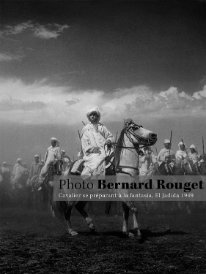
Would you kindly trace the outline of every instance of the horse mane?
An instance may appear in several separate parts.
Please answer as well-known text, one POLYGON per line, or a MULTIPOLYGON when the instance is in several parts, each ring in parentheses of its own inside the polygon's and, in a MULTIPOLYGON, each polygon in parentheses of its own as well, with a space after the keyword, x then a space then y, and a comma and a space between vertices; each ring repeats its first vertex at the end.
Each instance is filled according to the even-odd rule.
POLYGON ((125 126, 121 131, 120 135, 117 142, 114 154, 115 164, 115 168, 118 167, 120 161, 120 157, 121 151, 123 146, 125 146, 124 139, 124 135, 126 130, 125 126))

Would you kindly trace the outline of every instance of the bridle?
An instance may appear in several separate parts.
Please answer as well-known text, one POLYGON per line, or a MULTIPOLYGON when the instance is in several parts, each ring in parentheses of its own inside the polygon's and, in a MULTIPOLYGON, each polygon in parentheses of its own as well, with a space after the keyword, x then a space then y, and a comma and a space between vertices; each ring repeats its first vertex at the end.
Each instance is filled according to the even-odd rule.
MULTIPOLYGON (((139 138, 140 137, 136 135, 134 131, 135 130, 140 129, 138 128, 142 127, 135 124, 130 124, 129 126, 125 127, 124 132, 124 133, 127 137, 133 146, 126 146, 122 145, 120 146, 116 146, 119 147, 121 149, 130 149, 128 150, 134 149, 137 153, 138 156, 140 152, 140 148, 139 144, 135 143, 134 142, 132 136, 136 139, 138 140, 139 138)), ((121 165, 120 166, 119 161, 116 166, 116 173, 123 173, 131 176, 131 174, 129 172, 123 171, 124 168, 131 169, 135 170, 139 172, 139 168, 138 167, 130 166, 121 165)))
MULTIPOLYGON (((142 137, 137 135, 134 131, 142 127, 141 125, 138 125, 134 123, 130 123, 128 126, 127 124, 123 130, 122 134, 125 134, 133 146, 131 146, 119 145, 117 141, 117 143, 113 143, 115 147, 115 149, 119 148, 120 149, 125 149, 132 150, 134 149, 137 153, 137 155, 139 155, 141 151, 141 149, 149 145, 145 138, 142 137), (133 138, 139 141, 136 144, 134 141, 132 137, 135 137, 133 138), (141 143, 141 147, 139 144, 138 143, 141 143)), ((115 169, 116 173, 123 173, 131 176, 131 174, 129 172, 123 171, 124 168, 131 169, 138 171, 139 171, 139 167, 129 166, 120 165, 119 162, 115 163, 115 169)), ((111 159, 115 154, 114 152, 112 156, 112 154, 108 157, 111 159)), ((115 159, 114 160, 115 162, 115 159)))

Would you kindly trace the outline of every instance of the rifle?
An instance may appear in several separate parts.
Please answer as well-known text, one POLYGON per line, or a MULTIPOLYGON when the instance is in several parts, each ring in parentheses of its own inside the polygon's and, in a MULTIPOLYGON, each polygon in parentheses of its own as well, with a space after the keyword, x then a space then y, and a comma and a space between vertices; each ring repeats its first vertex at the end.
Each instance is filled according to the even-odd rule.
POLYGON ((118 130, 116 133, 115 140, 115 145, 117 143, 118 135, 118 130))
POLYGON ((171 147, 172 143, 172 129, 171 131, 170 138, 170 142, 169 155, 170 156, 171 147))
POLYGON ((80 140, 81 140, 81 135, 79 129, 78 131, 78 135, 80 140))
MULTIPOLYGON (((81 137, 82 137, 79 130, 78 129, 78 134, 80 142, 81 143, 81 137)), ((83 152, 82 143, 81 146, 81 154, 83 154, 83 152)))
POLYGON ((167 174, 172 174, 173 172, 171 166, 168 164, 171 163, 171 159, 170 155, 172 142, 172 129, 171 131, 170 138, 170 142, 169 155, 168 160, 169 161, 165 162, 165 167, 167 174))
POLYGON ((202 135, 202 142, 203 152, 203 156, 205 154, 204 149, 204 139, 202 135))

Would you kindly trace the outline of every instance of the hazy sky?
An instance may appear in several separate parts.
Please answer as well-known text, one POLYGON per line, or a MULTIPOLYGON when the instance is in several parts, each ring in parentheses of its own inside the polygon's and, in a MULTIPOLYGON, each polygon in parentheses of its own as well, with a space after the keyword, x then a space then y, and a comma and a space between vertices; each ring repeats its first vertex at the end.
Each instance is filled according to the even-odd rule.
POLYGON ((102 120, 106 123, 117 123, 129 116, 141 124, 152 125, 154 130, 158 128, 161 140, 165 137, 163 133, 169 132, 172 124, 176 131, 181 128, 182 134, 192 142, 192 138, 188 135, 193 126, 195 142, 206 133, 204 125, 206 102, 206 1, 200 1, 108 1, 73 1, 8 1, 0 1, 0 122, 5 124, 12 123, 18 123, 20 129, 22 125, 31 126, 30 130, 39 125, 75 125, 80 128, 82 120, 86 121, 85 114, 90 107, 98 105, 102 113, 102 120), (203 125, 201 129, 197 128, 199 124, 203 125), (168 122, 162 123, 162 119, 168 122))

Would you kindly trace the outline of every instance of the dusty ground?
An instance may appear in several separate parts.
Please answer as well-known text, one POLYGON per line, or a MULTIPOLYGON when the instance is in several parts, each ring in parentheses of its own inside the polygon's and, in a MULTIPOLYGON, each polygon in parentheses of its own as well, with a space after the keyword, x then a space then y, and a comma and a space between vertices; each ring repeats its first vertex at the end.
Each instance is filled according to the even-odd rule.
POLYGON ((159 214, 155 213, 140 214, 140 220, 143 237, 143 241, 139 243, 138 239, 134 239, 124 238, 119 231, 121 227, 121 218, 118 216, 105 217, 95 216, 95 223, 98 231, 98 235, 90 235, 86 226, 81 218, 77 216, 73 216, 72 220, 75 228, 79 231, 79 235, 73 238, 67 235, 59 221, 51 217, 49 212, 10 208, 11 209, 1 209, 0 214, 0 273, 110 273, 162 273, 206 273, 206 222, 205 211, 197 212, 189 215, 177 212, 168 214, 159 212, 159 214))

